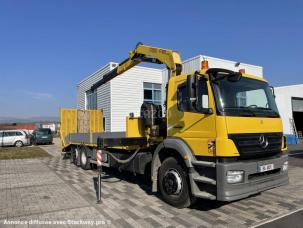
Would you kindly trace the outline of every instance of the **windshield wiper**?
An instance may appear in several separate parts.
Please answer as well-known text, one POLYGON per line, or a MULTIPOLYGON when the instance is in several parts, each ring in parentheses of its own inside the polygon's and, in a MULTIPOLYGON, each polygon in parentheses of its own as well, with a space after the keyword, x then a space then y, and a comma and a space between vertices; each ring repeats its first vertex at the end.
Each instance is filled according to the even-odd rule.
POLYGON ((263 113, 268 113, 268 112, 272 114, 272 115, 279 116, 279 113, 278 112, 273 110, 274 109, 262 107, 258 107, 255 109, 262 111, 267 111, 263 113))
MULTIPOLYGON (((222 109, 230 109, 242 111, 248 111, 249 115, 250 114, 249 116, 256 116, 256 113, 254 111, 247 107, 241 106, 237 107, 225 107, 222 109)), ((247 112, 245 113, 247 114, 247 112)))

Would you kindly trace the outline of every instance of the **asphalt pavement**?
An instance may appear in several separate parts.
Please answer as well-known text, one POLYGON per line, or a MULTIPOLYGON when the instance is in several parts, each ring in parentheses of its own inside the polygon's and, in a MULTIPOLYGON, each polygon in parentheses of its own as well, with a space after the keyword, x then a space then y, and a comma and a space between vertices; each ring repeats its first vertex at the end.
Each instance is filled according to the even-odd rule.
POLYGON ((152 194, 149 181, 143 176, 135 176, 131 173, 109 170, 102 176, 102 204, 96 204, 96 193, 95 182, 97 174, 95 170, 84 170, 70 163, 69 159, 63 159, 60 152, 60 141, 56 139, 55 144, 40 146, 53 156, 40 159, 26 159, 4 160, 0 161, 0 227, 58 227, 59 222, 61 227, 85 227, 84 223, 110 227, 201 227, 235 227, 239 228, 254 227, 302 227, 303 220, 302 216, 303 202, 303 156, 301 146, 290 146, 289 169, 290 184, 278 187, 244 199, 227 203, 200 200, 190 208, 178 209, 164 203, 156 194, 152 194), (33 223, 35 225, 14 225, 21 222, 33 223))
MULTIPOLYGON (((292 212, 288 214, 287 214, 280 217, 274 218, 271 220, 267 221, 262 225, 256 226, 259 228, 284 228, 286 227, 299 228, 303 227, 303 210, 300 210, 293 213, 292 212)), ((302 143, 300 144, 292 145, 288 145, 289 160, 289 164, 293 167, 303 167, 303 145, 302 143)))
POLYGON ((259 228, 284 228, 288 227, 295 228, 300 228, 302 227, 303 217, 303 210, 301 210, 299 211, 294 213, 277 219, 273 221, 260 226, 257 227, 259 228))

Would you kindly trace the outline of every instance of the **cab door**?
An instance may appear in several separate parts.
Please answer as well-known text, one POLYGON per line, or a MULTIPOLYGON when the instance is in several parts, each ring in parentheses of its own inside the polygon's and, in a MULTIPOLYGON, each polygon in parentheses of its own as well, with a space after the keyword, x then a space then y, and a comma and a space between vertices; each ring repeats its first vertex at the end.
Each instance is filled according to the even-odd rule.
POLYGON ((215 113, 215 106, 211 88, 208 80, 204 78, 198 81, 197 86, 196 108, 190 107, 188 105, 188 86, 186 82, 187 76, 179 76, 177 77, 172 77, 169 84, 167 105, 168 109, 167 114, 168 136, 182 138, 189 146, 195 155, 200 156, 214 156, 214 153, 211 146, 210 146, 216 137, 215 113), (206 107, 213 112, 207 113, 205 107, 206 107))

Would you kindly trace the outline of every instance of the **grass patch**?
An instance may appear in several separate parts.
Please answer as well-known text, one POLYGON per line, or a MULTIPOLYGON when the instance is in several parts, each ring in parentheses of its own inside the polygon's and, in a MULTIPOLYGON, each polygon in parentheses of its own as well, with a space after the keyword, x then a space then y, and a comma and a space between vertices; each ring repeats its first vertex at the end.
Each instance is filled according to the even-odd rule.
POLYGON ((48 153, 39 147, 33 146, 29 147, 23 147, 19 148, 15 147, 0 147, 0 160, 19 159, 21 159, 38 158, 51 156, 48 153))

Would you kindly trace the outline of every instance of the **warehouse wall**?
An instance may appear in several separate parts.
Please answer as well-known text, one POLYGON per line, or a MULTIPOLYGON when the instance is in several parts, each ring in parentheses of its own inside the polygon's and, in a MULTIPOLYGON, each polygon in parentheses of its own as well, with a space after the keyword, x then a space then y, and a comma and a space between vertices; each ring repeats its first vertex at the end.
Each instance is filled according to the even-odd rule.
POLYGON ((162 82, 163 80, 162 84, 161 88, 162 88, 161 96, 162 96, 161 102, 162 104, 162 108, 164 108, 164 106, 163 105, 166 99, 166 86, 168 78, 168 71, 167 69, 163 69, 162 72, 162 82))
POLYGON ((281 117, 283 122, 283 128, 284 134, 293 134, 290 122, 291 121, 289 120, 293 118, 292 113, 292 107, 291 98, 294 97, 303 98, 303 84, 299 84, 301 85, 293 85, 289 86, 277 87, 275 88, 276 100, 276 101, 279 111, 281 117))
MULTIPOLYGON (((162 70, 151 68, 137 66, 122 74, 98 88, 97 91, 97 103, 98 109, 102 109, 105 120, 105 131, 126 131, 126 116, 128 116, 130 112, 134 112, 135 116, 140 116, 140 108, 143 102, 143 83, 146 82, 162 84, 162 70)), ((113 63, 111 62, 79 83, 77 87, 77 109, 86 109, 86 93, 94 83, 101 79, 103 75, 116 67, 118 63, 113 63)))
POLYGON ((125 131, 126 127, 126 116, 129 116, 129 112, 133 112, 136 116, 140 116, 140 109, 143 102, 144 97, 143 91, 144 93, 143 84, 145 82, 155 83, 162 84, 162 70, 152 68, 136 66, 128 71, 119 76, 111 81, 111 131, 125 131))
POLYGON ((208 56, 203 55, 199 55, 199 56, 194 57, 184 61, 183 64, 183 68, 182 73, 189 73, 193 71, 200 70, 201 68, 201 62, 205 59, 207 60, 209 64, 209 68, 222 68, 237 71, 240 69, 245 69, 246 73, 261 77, 263 77, 263 67, 244 63, 240 63, 239 67, 235 67, 236 61, 232 61, 224 59, 216 58, 208 56))
MULTIPOLYGON (((77 89, 77 108, 80 109, 85 109, 86 107, 86 93, 90 88, 93 84, 102 79, 103 75, 110 71, 112 68, 112 64, 114 63, 110 63, 101 68, 101 69, 90 75, 79 83, 78 82, 77 89)), ((97 101, 98 109, 102 109, 103 110, 103 114, 105 118, 105 129, 106 131, 110 131, 111 125, 110 126, 111 121, 110 96, 111 98, 110 89, 110 82, 108 82, 97 89, 97 101)))

